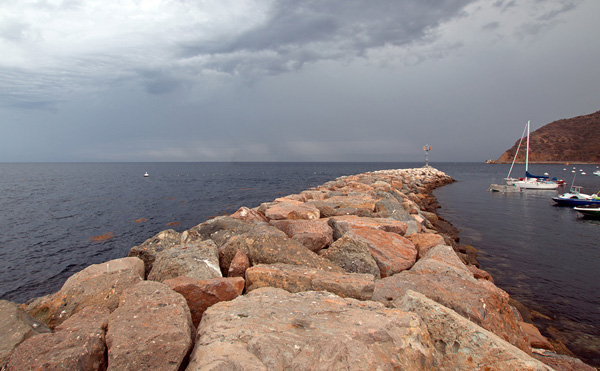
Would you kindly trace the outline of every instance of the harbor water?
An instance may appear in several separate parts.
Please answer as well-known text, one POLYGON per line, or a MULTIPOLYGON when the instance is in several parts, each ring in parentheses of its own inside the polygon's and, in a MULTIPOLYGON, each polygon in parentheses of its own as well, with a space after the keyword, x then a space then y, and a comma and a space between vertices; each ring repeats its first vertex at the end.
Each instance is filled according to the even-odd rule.
MULTIPOLYGON (((125 256, 131 248, 165 229, 186 230, 214 216, 233 212, 242 206, 254 207, 283 195, 299 192, 342 176, 377 170, 420 167, 423 163, 393 163, 4 163, 0 164, 0 298, 20 302, 57 291, 68 277, 89 265, 125 256)), ((440 205, 439 214, 460 230, 461 243, 472 245, 478 249, 481 268, 492 274, 496 283, 514 298, 535 311, 534 321, 548 333, 567 342, 571 350, 591 363, 600 364, 600 244, 600 220, 584 219, 570 208, 553 206, 550 197, 568 190, 568 186, 551 191, 528 190, 521 193, 491 193, 486 190, 491 183, 502 183, 511 165, 488 165, 481 163, 429 163, 458 181, 434 191, 440 205)), ((600 191, 600 177, 592 175, 597 165, 530 165, 530 172, 539 174, 547 172, 571 183, 575 173, 575 183, 584 187, 586 194, 600 191)), ((524 176, 524 165, 515 165, 513 176, 524 176)))

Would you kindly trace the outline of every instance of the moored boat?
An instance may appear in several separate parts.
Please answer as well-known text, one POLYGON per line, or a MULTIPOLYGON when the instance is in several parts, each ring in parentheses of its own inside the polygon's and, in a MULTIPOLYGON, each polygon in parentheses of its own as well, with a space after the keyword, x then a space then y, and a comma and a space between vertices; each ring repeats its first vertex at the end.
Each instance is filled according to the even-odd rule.
POLYGON ((510 186, 515 186, 524 189, 551 190, 558 188, 563 182, 558 181, 556 178, 551 179, 548 175, 539 176, 531 174, 528 170, 529 146, 530 121, 528 121, 518 146, 510 169, 507 178, 505 178, 506 184, 510 186), (525 135, 525 130, 527 133, 527 140, 525 168, 525 178, 514 179, 510 177, 515 161, 516 161, 521 144, 525 135))
POLYGON ((517 185, 503 184, 491 184, 488 189, 488 191, 493 192, 509 193, 516 192, 522 192, 522 188, 515 186, 517 185))
POLYGON ((555 197, 552 197, 552 199, 557 205, 561 206, 565 206, 600 205, 600 196, 597 194, 590 195, 586 194, 580 192, 582 188, 581 186, 572 186, 569 192, 561 194, 555 197))
POLYGON ((600 218, 600 205, 589 205, 587 206, 582 206, 574 207, 574 211, 575 210, 583 215, 587 217, 600 218))

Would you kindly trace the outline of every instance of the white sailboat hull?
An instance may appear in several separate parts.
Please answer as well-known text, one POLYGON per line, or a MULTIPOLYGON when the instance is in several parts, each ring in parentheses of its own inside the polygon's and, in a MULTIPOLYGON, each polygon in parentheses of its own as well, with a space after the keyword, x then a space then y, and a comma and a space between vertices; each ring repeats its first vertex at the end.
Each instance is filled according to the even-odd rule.
POLYGON ((557 189, 559 186, 559 184, 555 182, 544 182, 535 180, 527 179, 525 180, 517 181, 513 184, 516 186, 523 189, 535 189, 548 190, 557 189))

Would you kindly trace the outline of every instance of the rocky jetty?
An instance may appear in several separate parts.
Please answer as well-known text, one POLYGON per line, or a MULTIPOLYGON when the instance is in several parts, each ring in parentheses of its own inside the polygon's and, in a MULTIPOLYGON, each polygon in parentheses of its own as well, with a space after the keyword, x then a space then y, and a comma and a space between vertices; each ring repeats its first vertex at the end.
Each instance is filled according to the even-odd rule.
POLYGON ((437 206, 431 190, 454 181, 448 175, 430 167, 412 169, 378 171, 340 178, 297 194, 285 196, 251 209, 243 207, 232 215, 216 217, 181 233, 167 229, 130 250, 129 257, 93 265, 70 277, 59 291, 21 305, 0 300, 0 364, 3 370, 282 370, 593 370, 578 359, 553 352, 552 345, 523 319, 506 292, 495 286, 489 274, 478 268, 473 249, 459 244, 455 229, 434 213, 437 206))
MULTIPOLYGON (((597 139, 600 135, 600 111, 591 114, 554 121, 530 133, 530 141, 529 162, 558 163, 570 162, 575 163, 600 163, 600 143, 597 139)), ((520 140, 518 139, 513 146, 501 155, 494 163, 512 163, 520 140)), ((518 154, 516 163, 525 163, 525 152, 522 147, 518 154)))

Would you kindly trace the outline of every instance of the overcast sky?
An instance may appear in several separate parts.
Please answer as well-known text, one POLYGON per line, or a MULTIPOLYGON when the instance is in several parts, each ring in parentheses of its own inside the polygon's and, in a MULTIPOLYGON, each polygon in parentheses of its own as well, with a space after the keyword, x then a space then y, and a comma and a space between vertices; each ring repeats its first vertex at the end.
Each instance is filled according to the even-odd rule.
POLYGON ((1 0, 0 5, 0 162, 25 161, 422 161, 424 144, 431 145, 430 161, 481 161, 498 157, 520 137, 526 121, 532 119, 532 130, 556 120, 600 111, 599 0, 399 0, 379 1, 155 0, 1 0))

